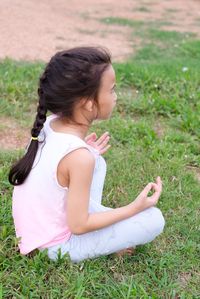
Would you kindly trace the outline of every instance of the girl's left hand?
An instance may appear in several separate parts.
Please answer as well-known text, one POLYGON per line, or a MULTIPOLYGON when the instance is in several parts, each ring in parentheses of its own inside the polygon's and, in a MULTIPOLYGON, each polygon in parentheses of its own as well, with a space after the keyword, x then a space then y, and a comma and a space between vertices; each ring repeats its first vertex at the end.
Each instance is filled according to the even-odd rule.
POLYGON ((97 137, 96 133, 91 133, 90 135, 86 136, 85 141, 86 143, 94 148, 99 151, 99 154, 103 154, 109 149, 111 145, 108 144, 110 137, 108 132, 105 132, 101 137, 97 139, 97 137))

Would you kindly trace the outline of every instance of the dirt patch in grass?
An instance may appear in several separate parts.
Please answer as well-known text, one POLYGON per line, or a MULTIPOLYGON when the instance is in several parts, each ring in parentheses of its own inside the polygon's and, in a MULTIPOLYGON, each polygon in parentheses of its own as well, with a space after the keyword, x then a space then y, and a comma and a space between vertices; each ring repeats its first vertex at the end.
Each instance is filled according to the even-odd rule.
POLYGON ((154 126, 154 130, 156 134, 158 137, 158 138, 162 138, 164 136, 165 132, 165 130, 162 124, 161 124, 158 120, 154 126))
POLYGON ((188 170, 192 171, 195 175, 196 179, 200 182, 200 168, 198 167, 188 165, 187 168, 188 170))
POLYGON ((3 150, 12 150, 21 148, 25 148, 29 140, 30 136, 30 130, 24 128, 19 125, 16 121, 11 118, 5 117, 0 117, 0 149, 3 150))
POLYGON ((192 274, 188 272, 184 272, 180 274, 178 280, 180 284, 183 288, 185 288, 191 279, 192 278, 192 274))
POLYGON ((87 0, 83 1, 73 0, 69 1, 63 0, 45 0, 41 1, 35 0, 14 0, 10 1, 6 0, 1 0, 0 5, 1 16, 0 17, 0 58, 9 57, 16 59, 31 60, 42 60, 47 61, 56 51, 80 45, 102 45, 108 48, 111 52, 115 61, 125 61, 133 52, 133 48, 137 48, 141 41, 141 38, 131 34, 135 30, 129 26, 122 26, 114 24, 107 24, 101 21, 104 18, 122 18, 146 23, 153 22, 157 23, 157 27, 169 30, 176 30, 182 32, 193 32, 200 35, 200 2, 195 0, 179 0, 173 1, 145 0, 141 1, 135 0, 125 0, 121 1, 109 0, 87 0))

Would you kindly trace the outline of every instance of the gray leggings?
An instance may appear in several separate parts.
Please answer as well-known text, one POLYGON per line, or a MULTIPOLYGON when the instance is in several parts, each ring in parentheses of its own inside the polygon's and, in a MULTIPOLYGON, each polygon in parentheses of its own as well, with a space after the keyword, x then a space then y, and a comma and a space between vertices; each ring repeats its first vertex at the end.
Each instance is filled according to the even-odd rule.
MULTIPOLYGON (((100 229, 96 231, 91 232, 80 235, 76 235, 72 234, 69 240, 66 241, 61 244, 53 246, 48 249, 48 255, 50 259, 56 260, 59 250, 61 251, 61 255, 68 253, 70 258, 73 262, 79 262, 86 259, 90 258, 94 258, 103 255, 108 255, 126 248, 133 247, 150 242, 163 231, 164 226, 165 222, 161 212, 157 207, 151 207, 129 218, 116 223, 105 228, 100 229)), ((101 206, 101 211, 107 210, 108 208, 101 206)))

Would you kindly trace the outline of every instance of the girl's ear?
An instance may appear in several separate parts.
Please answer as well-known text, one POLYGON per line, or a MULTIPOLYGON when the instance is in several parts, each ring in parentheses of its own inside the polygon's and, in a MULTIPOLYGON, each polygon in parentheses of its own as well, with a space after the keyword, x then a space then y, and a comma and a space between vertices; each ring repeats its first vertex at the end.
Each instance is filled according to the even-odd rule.
POLYGON ((84 107, 87 111, 92 112, 95 106, 94 100, 90 99, 92 100, 86 100, 84 104, 84 107))

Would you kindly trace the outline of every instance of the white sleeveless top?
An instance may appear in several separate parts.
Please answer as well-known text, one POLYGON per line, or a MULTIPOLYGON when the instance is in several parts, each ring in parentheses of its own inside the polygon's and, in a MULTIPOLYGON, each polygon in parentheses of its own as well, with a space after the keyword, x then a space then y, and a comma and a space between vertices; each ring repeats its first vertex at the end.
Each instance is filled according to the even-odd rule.
POLYGON ((100 203, 101 199, 103 186, 98 182, 96 174, 100 172, 103 177, 105 177, 106 171, 106 164, 104 159, 99 155, 98 151, 88 145, 81 139, 73 134, 59 133, 52 130, 49 124, 51 120, 58 116, 52 115, 47 118, 42 130, 46 137, 44 143, 40 143, 33 167, 29 175, 23 184, 14 187, 13 196, 13 213, 16 235, 19 239, 19 246, 21 254, 26 254, 37 248, 46 248, 63 242, 70 238, 71 233, 67 225, 66 207, 68 188, 60 186, 57 180, 57 167, 61 159, 67 154, 79 148, 88 148, 93 154, 96 161, 90 193, 90 200, 94 200, 100 203))

